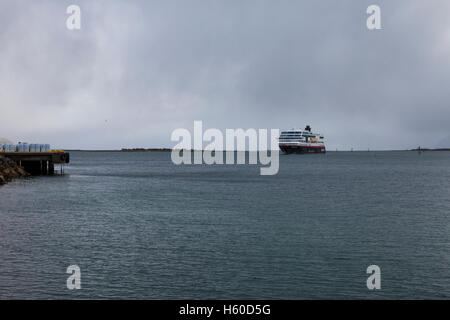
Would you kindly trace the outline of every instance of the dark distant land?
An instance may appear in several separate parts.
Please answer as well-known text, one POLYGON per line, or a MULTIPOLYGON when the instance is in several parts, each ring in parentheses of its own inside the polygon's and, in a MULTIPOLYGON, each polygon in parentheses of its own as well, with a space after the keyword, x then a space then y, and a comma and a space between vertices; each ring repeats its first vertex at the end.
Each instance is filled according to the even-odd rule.
POLYGON ((450 151, 450 148, 438 148, 432 149, 426 148, 422 148, 418 147, 420 148, 411 149, 411 151, 450 151))
MULTIPOLYGON (((78 149, 65 149, 65 151, 70 152, 70 151, 75 152, 77 151, 82 152, 169 152, 173 150, 170 148, 123 148, 121 149, 90 150, 78 149)), ((450 151, 450 148, 423 148, 419 147, 414 149, 396 150, 327 150, 327 152, 352 151, 368 151, 372 152, 379 151, 417 151, 421 152, 430 151, 450 151)), ((190 151, 195 151, 194 149, 190 151)))
POLYGON ((81 152, 165 152, 172 151, 172 149, 170 148, 124 148, 120 149, 110 149, 94 150, 74 149, 66 149, 64 150, 69 152, 71 151, 74 152, 78 151, 81 152))

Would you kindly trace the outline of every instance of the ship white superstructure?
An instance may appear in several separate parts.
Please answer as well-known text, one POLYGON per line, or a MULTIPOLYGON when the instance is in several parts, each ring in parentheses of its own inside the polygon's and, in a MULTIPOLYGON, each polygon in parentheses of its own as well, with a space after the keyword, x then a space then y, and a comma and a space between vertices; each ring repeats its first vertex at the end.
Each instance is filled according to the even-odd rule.
POLYGON ((292 153, 322 153, 326 152, 324 141, 324 136, 318 133, 312 133, 311 128, 308 124, 304 130, 300 129, 293 129, 281 132, 279 139, 279 146, 282 151, 287 154, 292 153))

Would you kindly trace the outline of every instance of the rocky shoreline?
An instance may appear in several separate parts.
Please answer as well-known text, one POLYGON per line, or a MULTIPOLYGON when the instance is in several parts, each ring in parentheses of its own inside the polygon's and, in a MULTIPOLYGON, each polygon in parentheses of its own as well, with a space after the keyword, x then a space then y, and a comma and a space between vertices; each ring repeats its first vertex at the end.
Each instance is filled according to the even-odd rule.
POLYGON ((10 181, 14 178, 25 177, 31 175, 25 171, 23 167, 19 166, 13 161, 7 158, 3 157, 0 156, 0 185, 4 185, 10 181))

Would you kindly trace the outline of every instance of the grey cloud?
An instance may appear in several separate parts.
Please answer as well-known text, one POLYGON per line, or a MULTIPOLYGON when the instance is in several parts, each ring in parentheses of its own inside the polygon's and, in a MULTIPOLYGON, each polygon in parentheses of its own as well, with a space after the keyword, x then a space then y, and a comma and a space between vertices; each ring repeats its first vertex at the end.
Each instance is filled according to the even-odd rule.
POLYGON ((204 120, 204 127, 231 128, 281 128, 302 127, 306 124, 325 134, 329 148, 382 149, 434 146, 449 143, 450 28, 445 17, 450 5, 447 1, 376 1, 382 9, 382 30, 370 31, 365 26, 367 6, 374 1, 190 1, 2 1, 0 8, 0 41, 0 100, 3 123, 0 135, 13 140, 47 142, 66 148, 116 148, 132 146, 171 146, 170 134, 176 127, 192 127, 193 120, 204 120), (79 32, 65 29, 66 7, 73 2, 82 8, 82 28, 79 32))

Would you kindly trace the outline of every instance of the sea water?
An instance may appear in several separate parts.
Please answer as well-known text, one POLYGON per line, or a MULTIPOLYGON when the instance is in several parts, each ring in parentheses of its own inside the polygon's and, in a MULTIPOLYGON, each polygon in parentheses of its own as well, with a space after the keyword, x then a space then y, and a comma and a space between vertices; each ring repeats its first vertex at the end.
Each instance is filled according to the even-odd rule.
POLYGON ((258 165, 173 165, 169 152, 71 152, 71 164, 65 168, 65 175, 20 179, 0 187, 0 298, 49 299, 62 298, 131 299, 229 299, 269 299, 450 298, 450 152, 405 152, 331 152, 315 155, 280 155, 280 170, 276 176, 260 176, 258 165), (375 264, 381 269, 381 290, 368 290, 366 268, 375 264), (75 264, 81 269, 81 290, 67 290, 67 268, 75 264))

